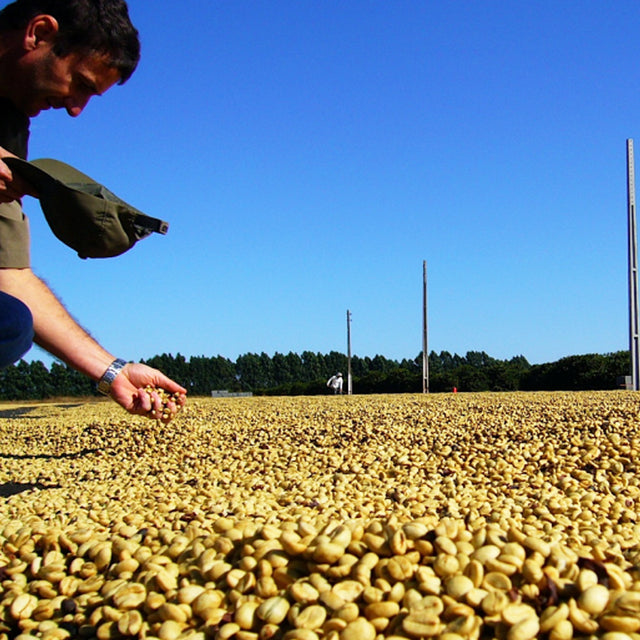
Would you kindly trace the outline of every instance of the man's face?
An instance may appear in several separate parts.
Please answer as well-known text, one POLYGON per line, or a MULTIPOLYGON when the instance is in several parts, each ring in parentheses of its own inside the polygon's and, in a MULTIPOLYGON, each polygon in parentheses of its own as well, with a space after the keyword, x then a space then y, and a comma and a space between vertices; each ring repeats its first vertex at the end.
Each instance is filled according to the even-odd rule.
POLYGON ((52 46, 41 46, 25 55, 20 62, 20 70, 14 88, 13 100, 16 106, 28 116, 32 117, 49 108, 58 109, 64 108, 70 116, 75 117, 80 114, 93 95, 101 95, 121 79, 119 72, 107 64, 105 55, 73 53, 60 58, 53 51, 52 46))

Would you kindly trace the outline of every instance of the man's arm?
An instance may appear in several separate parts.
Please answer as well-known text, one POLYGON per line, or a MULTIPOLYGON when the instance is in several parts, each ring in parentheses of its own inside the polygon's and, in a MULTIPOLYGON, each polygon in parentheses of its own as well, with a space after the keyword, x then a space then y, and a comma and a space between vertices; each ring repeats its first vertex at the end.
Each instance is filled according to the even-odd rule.
MULTIPOLYGON (((30 308, 34 321, 35 342, 45 350, 95 381, 99 380, 115 358, 93 339, 70 315, 46 284, 29 269, 0 269, 0 289, 24 302, 30 308)), ((112 383, 111 397, 132 414, 146 415, 152 412, 162 416, 162 400, 156 392, 150 396, 144 390, 145 386, 160 387, 171 393, 181 394, 178 403, 170 403, 170 419, 184 402, 186 390, 160 372, 145 365, 128 363, 112 383)))

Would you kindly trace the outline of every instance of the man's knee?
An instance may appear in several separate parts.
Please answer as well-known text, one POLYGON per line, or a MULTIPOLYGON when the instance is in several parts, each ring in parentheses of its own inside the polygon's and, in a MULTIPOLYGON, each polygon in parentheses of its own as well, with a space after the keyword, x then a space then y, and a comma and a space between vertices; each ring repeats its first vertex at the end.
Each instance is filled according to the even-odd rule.
POLYGON ((34 334, 33 317, 28 307, 18 299, 5 293, 0 292, 0 367, 5 367, 19 360, 32 346, 34 334))

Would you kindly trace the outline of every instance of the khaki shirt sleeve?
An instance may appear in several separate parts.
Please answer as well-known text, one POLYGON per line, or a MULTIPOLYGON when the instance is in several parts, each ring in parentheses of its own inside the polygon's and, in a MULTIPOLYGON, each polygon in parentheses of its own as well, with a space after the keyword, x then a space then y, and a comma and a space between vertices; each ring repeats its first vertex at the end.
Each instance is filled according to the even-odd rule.
POLYGON ((28 217, 25 215, 19 202, 15 201, 10 203, 0 204, 0 268, 28 268, 30 264, 30 242, 28 217))

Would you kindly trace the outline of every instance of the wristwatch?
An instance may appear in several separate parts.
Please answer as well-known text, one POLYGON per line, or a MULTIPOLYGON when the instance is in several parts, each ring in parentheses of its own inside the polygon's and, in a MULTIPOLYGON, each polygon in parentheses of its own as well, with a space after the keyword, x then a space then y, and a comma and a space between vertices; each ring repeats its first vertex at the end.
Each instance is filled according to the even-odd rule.
POLYGON ((98 391, 102 394, 108 396, 110 393, 110 389, 113 382, 122 369, 127 363, 127 362, 121 359, 115 359, 109 366, 99 381, 97 387, 98 391))

